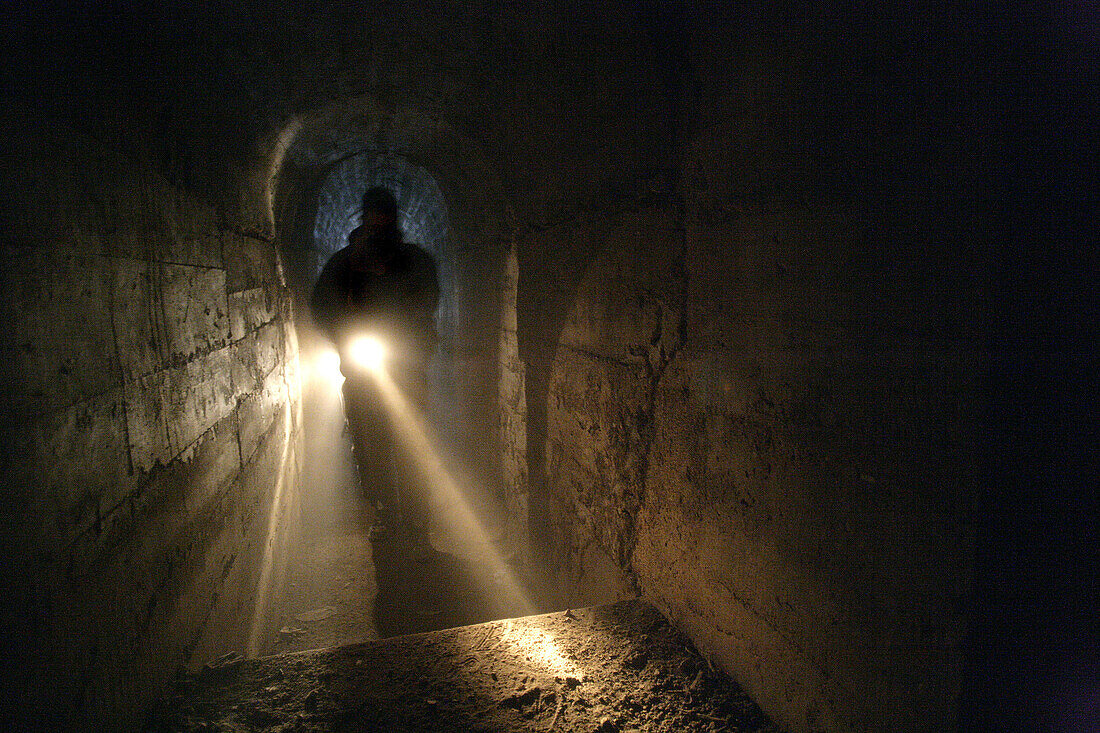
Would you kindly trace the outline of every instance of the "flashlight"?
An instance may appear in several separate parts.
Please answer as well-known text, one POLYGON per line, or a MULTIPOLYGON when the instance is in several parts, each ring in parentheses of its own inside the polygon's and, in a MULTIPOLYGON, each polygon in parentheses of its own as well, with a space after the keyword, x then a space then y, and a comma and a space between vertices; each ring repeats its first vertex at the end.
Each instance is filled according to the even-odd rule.
POLYGON ((344 381, 344 377, 340 370, 340 358, 336 350, 326 349, 321 351, 315 358, 314 363, 314 372, 318 377, 338 385, 344 381))
POLYGON ((383 367, 386 356, 386 349, 383 343, 376 337, 367 335, 355 338, 348 346, 348 354, 358 366, 374 371, 380 371, 383 367))

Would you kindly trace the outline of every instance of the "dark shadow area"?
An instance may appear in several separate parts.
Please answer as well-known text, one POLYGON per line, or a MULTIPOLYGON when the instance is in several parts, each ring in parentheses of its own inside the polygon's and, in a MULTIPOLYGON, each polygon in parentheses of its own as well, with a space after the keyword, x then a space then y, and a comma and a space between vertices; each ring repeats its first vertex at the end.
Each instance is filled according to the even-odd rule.
POLYGON ((404 537, 393 537, 373 544, 373 556, 378 591, 374 603, 374 624, 380 637, 390 637, 468 625, 525 614, 526 610, 509 601, 510 594, 504 586, 506 579, 488 572, 487 565, 434 549, 416 556, 404 537))

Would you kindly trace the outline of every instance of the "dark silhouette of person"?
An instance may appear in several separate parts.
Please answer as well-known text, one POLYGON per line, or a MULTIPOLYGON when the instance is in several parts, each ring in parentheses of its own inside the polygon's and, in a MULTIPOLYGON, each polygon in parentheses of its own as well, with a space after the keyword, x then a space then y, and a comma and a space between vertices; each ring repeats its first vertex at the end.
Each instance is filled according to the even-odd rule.
POLYGON ((387 408, 376 374, 353 357, 353 343, 365 336, 375 337, 386 347, 385 372, 411 406, 423 413, 427 395, 427 368, 438 339, 433 320, 439 297, 437 270, 431 254, 405 241, 398 223, 398 205, 392 192, 383 186, 367 189, 362 200, 362 224, 349 235, 349 244, 332 255, 320 273, 311 298, 312 318, 322 333, 335 344, 340 354, 345 413, 362 490, 375 509, 375 521, 370 535, 375 542, 400 531, 422 550, 430 549, 427 538, 427 488, 417 468, 418 462, 400 435, 401 426, 387 408))

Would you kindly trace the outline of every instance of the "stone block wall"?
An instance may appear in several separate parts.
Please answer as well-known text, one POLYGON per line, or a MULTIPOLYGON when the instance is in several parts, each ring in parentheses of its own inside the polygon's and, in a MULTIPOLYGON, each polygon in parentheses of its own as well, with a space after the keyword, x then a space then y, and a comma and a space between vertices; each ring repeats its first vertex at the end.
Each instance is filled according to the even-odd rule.
POLYGON ((3 616, 9 689, 4 696, 4 722, 60 729, 104 724, 133 726, 145 705, 181 667, 201 665, 217 652, 255 653, 262 647, 296 521, 299 441, 297 357, 288 301, 272 241, 225 227, 213 206, 164 181, 157 174, 91 139, 11 104, 3 112, 4 161, 0 199, 4 323, 3 356, 3 616))
POLYGON ((576 602, 605 602, 637 593, 632 565, 636 518, 643 499, 654 424, 652 418, 654 391, 669 359, 679 347, 683 293, 680 263, 682 239, 664 210, 622 215, 585 234, 589 246, 603 248, 584 271, 563 324, 550 368, 546 408, 545 478, 548 504, 541 520, 552 525, 547 536, 554 549, 549 554, 564 574, 559 580, 576 602))
POLYGON ((797 730, 932 730, 956 720, 973 556, 971 502, 979 476, 973 455, 981 437, 983 354, 964 334, 953 335, 936 323, 949 308, 957 321, 982 299, 959 284, 951 297, 922 279, 848 270, 844 253, 865 246, 870 231, 854 232, 802 212, 784 215, 750 216, 717 235, 687 227, 685 342, 657 388, 647 501, 641 511, 634 563, 642 585, 776 715, 797 730), (762 267, 753 261, 766 248, 769 258, 790 259, 784 269, 762 267))

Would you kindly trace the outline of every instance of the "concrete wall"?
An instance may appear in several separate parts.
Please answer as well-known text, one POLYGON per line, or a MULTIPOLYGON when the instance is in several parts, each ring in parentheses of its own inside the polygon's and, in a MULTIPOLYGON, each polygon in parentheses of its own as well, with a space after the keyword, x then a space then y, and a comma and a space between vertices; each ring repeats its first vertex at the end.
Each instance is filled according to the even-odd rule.
POLYGON ((589 265, 562 331, 549 382, 546 479, 558 525, 558 557, 578 602, 606 600, 638 587, 740 681, 768 712, 795 730, 934 730, 952 727, 958 713, 973 557, 972 499, 980 477, 973 457, 983 434, 983 354, 972 344, 982 295, 956 285, 949 298, 937 285, 848 270, 848 256, 868 238, 866 228, 846 229, 809 212, 749 216, 721 227, 672 227, 671 211, 659 210, 626 216, 622 224, 602 232, 603 252, 589 265))
POLYGON ((16 105, 5 105, 3 121, 2 215, 4 316, 3 473, 5 681, 5 721, 59 729, 109 724, 128 727, 181 666, 197 667, 223 652, 257 653, 267 636, 297 518, 298 447, 296 350, 285 291, 272 241, 225 227, 211 206, 114 150, 16 105))
POLYGON ((532 424, 533 487, 543 484, 542 521, 563 592, 579 602, 603 601, 636 591, 652 600, 776 719, 793 730, 945 730, 958 725, 974 558, 973 501, 985 479, 979 463, 986 441, 990 257, 984 243, 956 224, 970 213, 937 172, 957 169, 949 115, 926 97, 938 60, 907 21, 862 25, 858 21, 731 10, 667 18, 691 39, 679 70, 683 86, 670 191, 655 179, 653 200, 610 216, 579 218, 529 236, 521 262, 521 327, 529 364, 528 400, 545 404, 545 434, 532 424), (895 57, 916 46, 924 68, 895 57), (550 365, 539 383, 538 364, 550 365))

